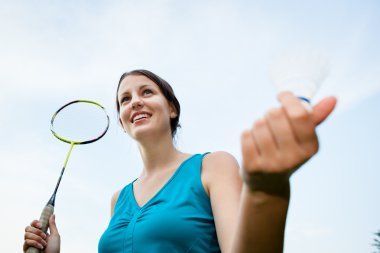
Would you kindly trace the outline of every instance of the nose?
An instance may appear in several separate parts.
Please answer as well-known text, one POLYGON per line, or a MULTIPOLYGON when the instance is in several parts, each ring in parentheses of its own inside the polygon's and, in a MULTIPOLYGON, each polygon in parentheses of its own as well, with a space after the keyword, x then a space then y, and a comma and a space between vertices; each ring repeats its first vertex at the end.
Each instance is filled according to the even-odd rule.
POLYGON ((143 106, 143 102, 139 96, 135 96, 132 101, 131 103, 132 109, 137 109, 142 107, 143 106))

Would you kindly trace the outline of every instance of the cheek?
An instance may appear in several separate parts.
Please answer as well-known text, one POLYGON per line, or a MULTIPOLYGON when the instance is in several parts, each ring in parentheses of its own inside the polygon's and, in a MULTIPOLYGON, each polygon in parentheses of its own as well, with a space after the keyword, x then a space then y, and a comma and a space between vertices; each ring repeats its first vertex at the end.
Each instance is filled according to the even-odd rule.
POLYGON ((127 122, 128 124, 129 118, 128 114, 129 116, 128 110, 124 109, 126 108, 121 107, 120 109, 119 118, 119 119, 122 123, 124 127, 127 122))

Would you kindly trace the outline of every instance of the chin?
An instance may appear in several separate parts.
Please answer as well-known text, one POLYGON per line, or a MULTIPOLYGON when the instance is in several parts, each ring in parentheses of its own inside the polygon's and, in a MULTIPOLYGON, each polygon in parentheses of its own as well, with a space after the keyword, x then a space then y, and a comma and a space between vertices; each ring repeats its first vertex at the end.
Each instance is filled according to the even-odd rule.
POLYGON ((137 128, 132 131, 131 130, 130 136, 137 141, 146 139, 147 138, 153 138, 167 134, 167 133, 171 135, 171 131, 169 126, 169 129, 164 129, 152 128, 148 126, 140 126, 137 128))
POLYGON ((157 134, 157 129, 152 129, 151 127, 147 126, 140 126, 136 127, 130 131, 130 136, 134 139, 138 141, 139 139, 143 139, 150 136, 155 136, 153 135, 157 134))

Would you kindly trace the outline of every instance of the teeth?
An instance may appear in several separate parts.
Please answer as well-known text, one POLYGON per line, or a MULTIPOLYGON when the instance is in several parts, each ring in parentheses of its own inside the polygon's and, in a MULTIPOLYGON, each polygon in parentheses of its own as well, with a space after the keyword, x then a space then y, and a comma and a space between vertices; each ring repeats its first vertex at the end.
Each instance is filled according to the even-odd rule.
POLYGON ((135 122, 135 121, 143 118, 147 118, 148 116, 148 114, 140 114, 138 115, 133 118, 133 122, 135 122))

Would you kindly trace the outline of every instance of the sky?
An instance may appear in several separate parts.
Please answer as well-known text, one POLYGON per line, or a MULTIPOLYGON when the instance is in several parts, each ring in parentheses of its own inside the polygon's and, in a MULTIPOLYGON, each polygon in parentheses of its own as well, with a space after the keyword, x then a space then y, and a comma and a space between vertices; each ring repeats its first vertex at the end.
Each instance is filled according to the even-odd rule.
POLYGON ((233 154, 240 163, 240 134, 269 109, 277 106, 276 93, 269 75, 269 67, 273 60, 284 51, 311 48, 324 52, 330 60, 330 72, 313 100, 313 104, 329 94, 338 97, 338 105, 330 118, 317 128, 320 144, 320 151, 291 178, 292 195, 287 222, 284 251, 290 253, 313 252, 373 252, 374 233, 380 230, 380 194, 378 160, 379 156, 380 126, 380 50, 378 46, 380 42, 380 2, 375 0, 355 1, 271 1, 179 1, 169 0, 147 1, 50 1, 0 0, 0 161, 0 198, 2 205, 0 211, 3 221, 1 252, 19 252, 22 248, 24 228, 32 220, 37 218, 52 193, 69 147, 52 136, 49 129, 51 116, 63 104, 76 99, 88 99, 97 101, 106 107, 111 119, 110 129, 104 138, 93 144, 74 148, 58 193, 55 210, 58 227, 62 237, 62 252, 96 252, 98 241, 109 222, 111 195, 139 176, 142 165, 136 145, 119 127, 115 110, 115 93, 118 80, 123 72, 138 68, 148 69, 160 75, 172 85, 181 104, 181 128, 175 140, 179 150, 190 153, 223 150, 233 154))

